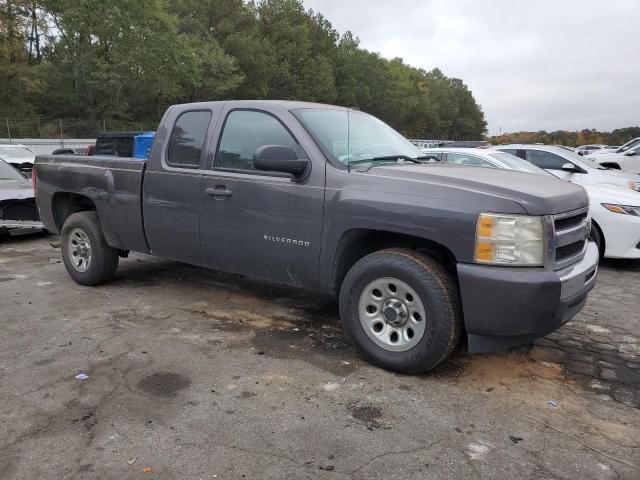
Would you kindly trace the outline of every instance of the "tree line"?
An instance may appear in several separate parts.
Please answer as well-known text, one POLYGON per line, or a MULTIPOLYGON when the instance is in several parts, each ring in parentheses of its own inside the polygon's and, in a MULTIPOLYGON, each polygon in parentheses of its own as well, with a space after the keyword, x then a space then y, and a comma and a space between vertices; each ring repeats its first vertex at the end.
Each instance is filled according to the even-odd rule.
POLYGON ((633 138, 640 137, 640 126, 616 129, 610 132, 603 132, 593 129, 585 129, 578 131, 565 131, 563 130, 551 132, 542 131, 534 132, 524 132, 508 133, 501 135, 489 137, 488 140, 494 144, 521 143, 533 143, 556 144, 574 147, 583 145, 594 144, 601 144, 614 146, 621 145, 633 138))
MULTIPOLYGON (((0 0, 0 121, 7 117, 17 124, 24 119, 23 129, 33 132, 36 118, 39 133, 49 134, 58 132, 57 119, 74 119, 77 136, 84 127, 91 136, 102 125, 156 125, 169 104, 198 101, 229 99, 292 99, 329 103, 358 108, 379 117, 410 138, 434 137, 458 139, 480 138, 486 130, 485 116, 469 89, 461 79, 447 77, 439 68, 428 71, 410 66, 400 58, 386 59, 359 46, 359 39, 350 32, 340 34, 322 14, 305 9, 300 0, 173 0, 0 0)), ((28 136, 26 131, 13 136, 28 136)))

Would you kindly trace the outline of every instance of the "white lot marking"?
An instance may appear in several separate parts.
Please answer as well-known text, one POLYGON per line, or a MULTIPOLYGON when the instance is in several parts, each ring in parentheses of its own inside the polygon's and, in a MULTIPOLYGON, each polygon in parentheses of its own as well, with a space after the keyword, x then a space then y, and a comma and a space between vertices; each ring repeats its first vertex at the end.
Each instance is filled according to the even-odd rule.
POLYGON ((596 325, 587 325, 586 329, 594 333, 610 333, 610 330, 606 328, 596 325))
POLYGON ((487 445, 480 443, 473 443, 468 445, 468 454, 471 460, 483 460, 485 455, 489 451, 489 447, 487 445))
POLYGON ((38 282, 37 285, 39 287, 49 286, 52 285, 52 282, 38 282))
POLYGON ((322 384, 322 389, 329 392, 334 391, 338 389, 340 385, 338 383, 330 382, 329 382, 323 385, 322 384))
POLYGON ((609 387, 605 385, 601 382, 598 380, 592 380, 590 384, 590 387, 594 389, 605 390, 609 390, 609 387))

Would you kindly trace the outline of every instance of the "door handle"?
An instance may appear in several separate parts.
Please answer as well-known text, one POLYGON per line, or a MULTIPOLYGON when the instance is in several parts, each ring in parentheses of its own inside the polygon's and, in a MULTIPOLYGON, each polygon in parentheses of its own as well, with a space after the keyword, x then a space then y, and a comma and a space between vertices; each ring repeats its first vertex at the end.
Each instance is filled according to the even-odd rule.
POLYGON ((232 191, 226 188, 226 186, 220 185, 221 186, 217 186, 214 188, 208 188, 205 190, 206 194, 215 197, 228 197, 232 196, 232 191))

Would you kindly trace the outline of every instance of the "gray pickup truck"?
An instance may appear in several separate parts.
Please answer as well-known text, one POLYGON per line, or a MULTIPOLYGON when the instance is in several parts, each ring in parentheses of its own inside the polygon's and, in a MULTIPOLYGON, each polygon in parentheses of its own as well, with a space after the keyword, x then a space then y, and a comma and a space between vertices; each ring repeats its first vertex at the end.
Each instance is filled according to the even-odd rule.
POLYGON ((485 352, 524 343, 555 330, 581 310, 596 279, 598 250, 589 239, 588 197, 581 187, 540 175, 476 167, 425 163, 420 151, 387 125, 366 113, 334 106, 286 101, 223 101, 172 106, 165 113, 147 161, 111 157, 39 156, 36 161, 37 205, 46 228, 62 235, 62 256, 69 274, 81 285, 95 285, 111 279, 120 258, 135 251, 338 296, 342 324, 363 356, 378 366, 405 373, 417 373, 431 369, 450 356, 465 333, 471 352, 485 352))

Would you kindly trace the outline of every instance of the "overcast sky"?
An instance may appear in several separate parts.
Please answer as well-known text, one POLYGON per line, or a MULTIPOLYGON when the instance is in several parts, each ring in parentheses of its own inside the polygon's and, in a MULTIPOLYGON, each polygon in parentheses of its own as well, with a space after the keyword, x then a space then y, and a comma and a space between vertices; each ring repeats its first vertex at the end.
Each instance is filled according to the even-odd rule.
POLYGON ((447 75, 461 78, 470 88, 485 113, 490 134, 501 132, 594 128, 605 130, 640 125, 640 0, 490 0, 303 0, 306 6, 324 14, 340 33, 350 30, 361 39, 361 47, 381 53, 386 58, 401 57, 409 64, 427 69, 438 67, 447 75))

